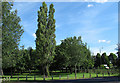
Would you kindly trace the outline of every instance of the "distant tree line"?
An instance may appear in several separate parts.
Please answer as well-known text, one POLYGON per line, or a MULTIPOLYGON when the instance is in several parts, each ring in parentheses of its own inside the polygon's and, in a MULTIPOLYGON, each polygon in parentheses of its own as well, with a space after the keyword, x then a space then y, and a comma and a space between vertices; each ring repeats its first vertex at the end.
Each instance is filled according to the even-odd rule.
POLYGON ((117 54, 111 53, 110 54, 110 55, 105 54, 107 53, 103 53, 101 56, 98 52, 96 56, 94 56, 94 60, 95 62, 94 67, 96 68, 100 67, 99 68, 101 67, 102 68, 104 67, 100 65, 106 64, 108 67, 112 68, 116 68, 119 67, 119 58, 115 55, 117 54))
POLYGON ((10 73, 11 75, 15 73, 16 72, 18 72, 22 74, 22 72, 27 72, 31 73, 34 70, 39 70, 40 74, 45 74, 43 75, 49 76, 49 72, 53 70, 61 70, 66 69, 66 72, 72 73, 75 72, 75 74, 76 74, 78 70, 83 69, 102 68, 105 68, 101 65, 106 64, 111 68, 120 68, 120 58, 116 56, 116 55, 112 53, 108 56, 104 52, 101 56, 98 52, 96 56, 91 55, 91 52, 87 45, 87 43, 83 43, 81 36, 77 37, 76 36, 67 38, 63 40, 61 40, 61 44, 60 45, 56 45, 55 36, 55 24, 54 13, 55 11, 54 6, 52 3, 49 7, 49 11, 48 12, 47 5, 44 1, 42 4, 39 11, 38 12, 38 28, 36 32, 36 37, 37 37, 35 41, 36 43, 36 49, 31 48, 33 47, 29 47, 26 49, 25 50, 24 45, 19 48, 19 44, 20 38, 22 35, 24 31, 20 23, 21 20, 19 16, 17 16, 17 10, 13 11, 11 11, 13 4, 12 2, 2 2, 2 48, 2 67, 4 74, 6 74, 10 73))

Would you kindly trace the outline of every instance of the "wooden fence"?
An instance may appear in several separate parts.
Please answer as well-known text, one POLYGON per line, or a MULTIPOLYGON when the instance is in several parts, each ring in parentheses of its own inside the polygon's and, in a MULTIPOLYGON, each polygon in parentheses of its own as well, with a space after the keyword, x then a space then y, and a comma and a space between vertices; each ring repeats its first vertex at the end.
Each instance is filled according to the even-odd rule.
MULTIPOLYGON (((82 76, 83 80, 85 78, 85 74, 84 73, 89 73, 89 78, 92 78, 92 73, 96 74, 96 77, 100 77, 99 76, 98 74, 102 74, 102 77, 104 77, 106 73, 109 77, 110 76, 113 74, 118 74, 116 73, 120 72, 120 69, 108 69, 110 70, 102 69, 88 69, 82 70, 81 68, 80 73, 83 73, 82 76), (84 71, 85 72, 83 72, 83 71, 84 71)), ((5 82, 10 81, 11 77, 2 77, 2 81, 5 82)), ((62 76, 61 75, 57 76, 60 78, 57 80, 61 80, 62 76)), ((35 74, 33 78, 34 78, 34 82, 37 78, 35 74)), ((43 80, 46 80, 46 78, 44 74, 43 76, 43 80)), ((51 80, 54 80, 54 78, 52 74, 51 76, 51 80)), ((21 80, 20 79, 19 75, 17 78, 17 81, 21 80)), ((26 82, 28 79, 28 75, 26 75, 25 79, 26 77, 26 82)), ((69 75, 66 76, 67 79, 65 80, 69 80, 69 75)), ((75 75, 74 79, 77 79, 77 76, 75 75)), ((64 75, 64 77, 65 77, 65 76, 64 75)))

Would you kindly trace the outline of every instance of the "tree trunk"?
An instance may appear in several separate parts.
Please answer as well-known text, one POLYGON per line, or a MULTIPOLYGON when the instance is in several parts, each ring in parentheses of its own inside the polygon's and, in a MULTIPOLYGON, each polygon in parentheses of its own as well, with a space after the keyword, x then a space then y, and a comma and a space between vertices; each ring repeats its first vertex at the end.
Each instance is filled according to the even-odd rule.
POLYGON ((14 68, 14 72, 13 75, 15 75, 16 68, 15 70, 14 68))
POLYGON ((66 68, 66 74, 67 72, 67 66, 66 68))
POLYGON ((29 68, 29 74, 31 74, 31 70, 29 68))
POLYGON ((3 70, 1 68, 1 74, 3 77, 3 70))
POLYGON ((80 66, 78 66, 78 72, 80 72, 80 66))
POLYGON ((42 75, 45 75, 45 67, 46 66, 42 65, 42 75))
POLYGON ((11 79, 12 77, 12 67, 11 69, 11 79))
POLYGON ((49 72, 49 65, 47 63, 46 68, 46 76, 48 77, 50 75, 49 72))
POLYGON ((77 71, 76 66, 75 64, 75 79, 76 77, 77 71))
POLYGON ((22 75, 22 70, 20 72, 22 75))
POLYGON ((72 67, 70 67, 70 72, 72 75, 73 72, 72 67))

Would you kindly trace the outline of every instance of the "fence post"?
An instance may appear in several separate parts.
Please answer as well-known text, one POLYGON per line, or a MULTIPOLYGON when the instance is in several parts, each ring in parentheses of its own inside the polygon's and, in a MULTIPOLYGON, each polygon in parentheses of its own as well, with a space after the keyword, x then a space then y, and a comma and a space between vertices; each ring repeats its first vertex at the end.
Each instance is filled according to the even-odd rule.
POLYGON ((6 81, 8 81, 8 78, 6 76, 6 81))
POLYGON ((6 78, 4 78, 4 81, 6 81, 6 78))
POLYGON ((9 76, 9 80, 10 82, 10 78, 9 76))
POLYGON ((75 73, 75 79, 77 79, 77 75, 75 73))
POLYGON ((83 74, 83 79, 84 77, 84 72, 83 74))
POLYGON ((69 79, 69 75, 67 75, 67 81, 69 79))
POLYGON ((18 82, 19 80, 19 74, 18 76, 18 82))
POLYGON ((90 79, 91 77, 91 72, 90 74, 90 79))
POLYGON ((53 79, 53 74, 52 76, 52 81, 53 79))
POLYGON ((34 80, 36 80, 36 76, 34 74, 34 80))
POLYGON ((98 73, 97 72, 96 77, 98 77, 98 73))
POLYGON ((12 74, 11 77, 12 79, 12 74))
POLYGON ((45 80, 45 74, 43 77, 43 80, 45 80))
POLYGON ((59 80, 61 80, 61 75, 59 75, 59 80))
POLYGON ((5 78, 3 78, 4 83, 5 82, 5 78))
POLYGON ((110 72, 108 70, 108 74, 110 77, 110 72))
POLYGON ((104 78, 104 73, 102 73, 103 75, 104 78))
POLYGON ((26 76, 26 81, 27 79, 27 74, 26 76))

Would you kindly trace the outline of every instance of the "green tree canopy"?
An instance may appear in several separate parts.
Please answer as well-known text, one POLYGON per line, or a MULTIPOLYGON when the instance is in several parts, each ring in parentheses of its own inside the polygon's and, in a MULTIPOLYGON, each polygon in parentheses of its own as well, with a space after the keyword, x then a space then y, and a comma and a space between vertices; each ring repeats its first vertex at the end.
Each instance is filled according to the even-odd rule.
POLYGON ((11 11, 12 9, 13 4, 10 2, 2 2, 2 56, 3 62, 1 63, 3 63, 2 67, 5 69, 7 68, 11 68, 11 69, 11 71, 13 70, 12 67, 13 69, 15 67, 17 62, 16 59, 18 52, 18 47, 20 39, 20 38, 22 35, 24 31, 23 30, 21 25, 19 24, 21 20, 20 17, 17 16, 17 10, 13 11, 11 11))
POLYGON ((87 44, 83 43, 82 39, 81 41, 81 36, 78 37, 78 39, 75 35, 74 37, 70 37, 63 40, 62 41, 61 45, 60 45, 62 49, 63 53, 62 51, 64 57, 65 57, 66 62, 65 63, 66 67, 70 67, 71 71, 72 74, 72 69, 74 66, 76 71, 76 66, 80 66, 84 65, 85 61, 87 61, 91 56, 91 54, 88 48, 87 49, 87 44))

